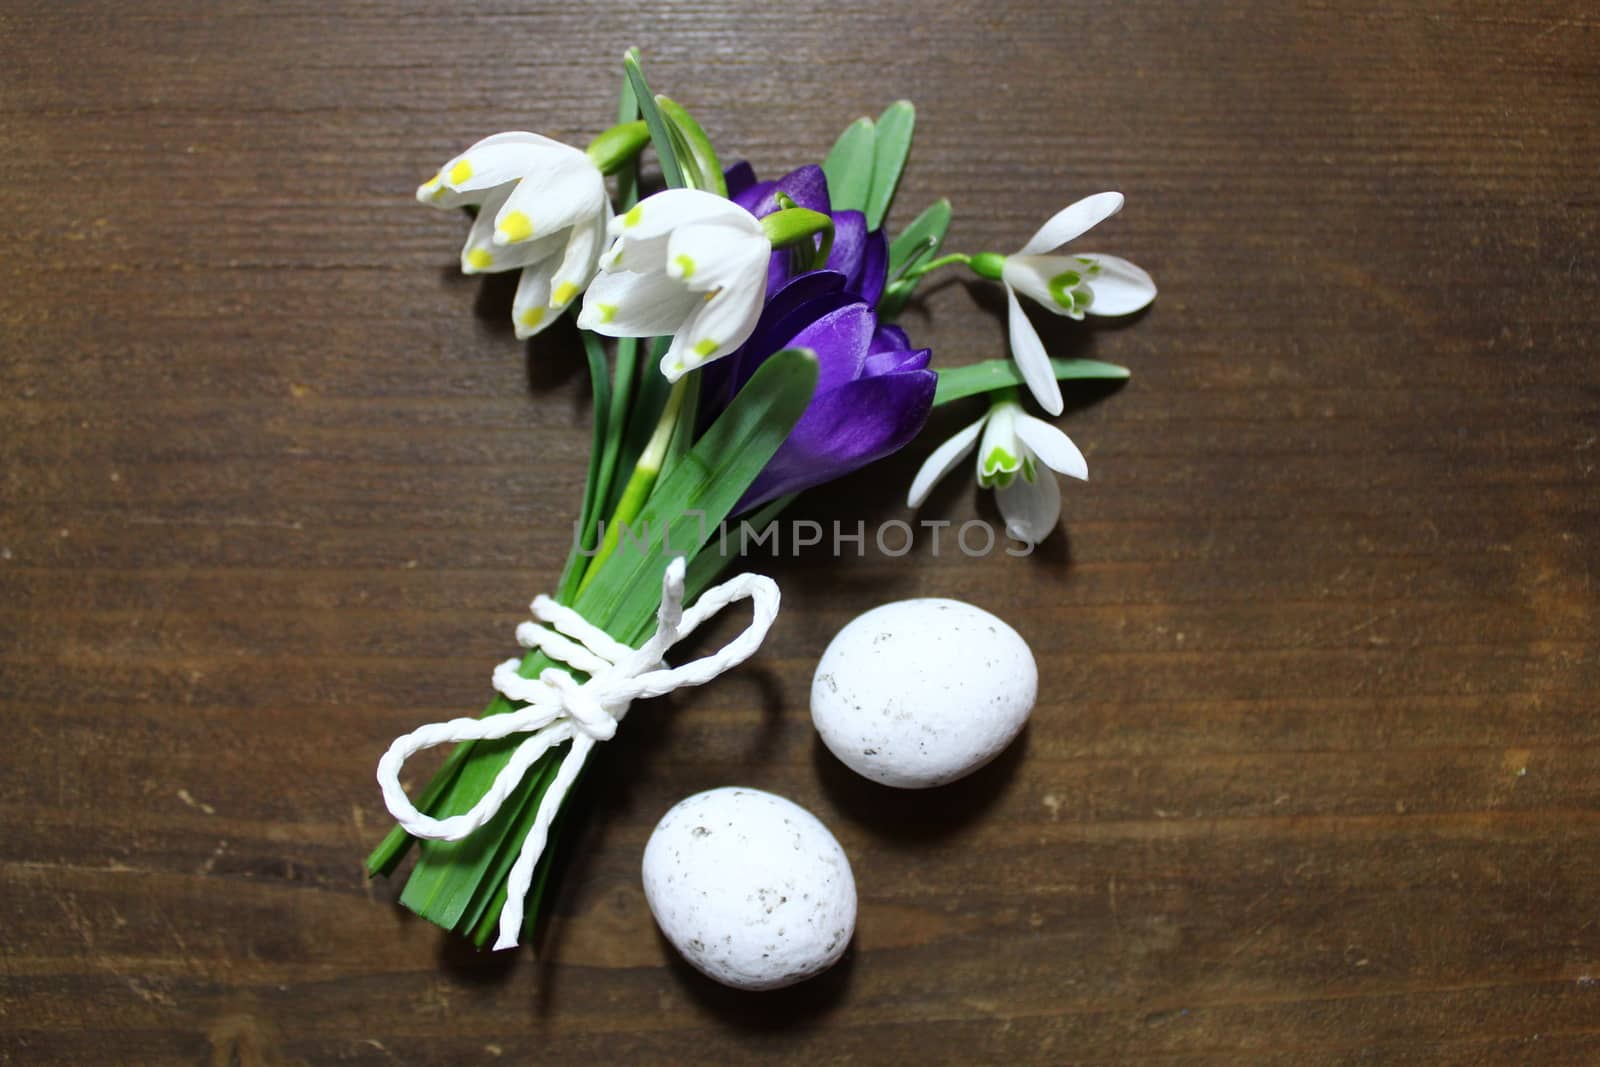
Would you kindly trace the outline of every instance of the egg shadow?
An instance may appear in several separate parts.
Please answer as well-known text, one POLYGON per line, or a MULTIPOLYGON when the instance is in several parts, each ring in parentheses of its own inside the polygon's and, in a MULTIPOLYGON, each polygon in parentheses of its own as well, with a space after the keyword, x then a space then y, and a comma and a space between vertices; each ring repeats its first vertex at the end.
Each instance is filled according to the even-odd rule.
POLYGON ((657 937, 667 961, 667 966, 685 992, 696 1004, 717 1017, 722 1023, 739 1030, 769 1032, 802 1031, 817 1026, 844 1000, 852 980, 856 951, 854 934, 841 959, 820 975, 781 989, 759 991, 741 990, 726 986, 702 974, 687 961, 657 928, 657 937))
POLYGON ((903 789, 890 787, 867 779, 844 764, 829 750, 818 735, 813 737, 813 763, 825 794, 836 810, 880 837, 903 842, 931 842, 950 836, 983 817, 1005 794, 1026 756, 1029 732, 1026 726, 1016 739, 989 763, 957 781, 927 789, 903 789))

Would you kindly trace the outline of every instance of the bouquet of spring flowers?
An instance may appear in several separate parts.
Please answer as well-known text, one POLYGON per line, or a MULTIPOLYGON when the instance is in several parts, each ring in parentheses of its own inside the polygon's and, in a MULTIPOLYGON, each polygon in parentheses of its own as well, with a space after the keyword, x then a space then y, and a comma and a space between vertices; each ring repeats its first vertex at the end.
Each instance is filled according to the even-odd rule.
POLYGON ((593 443, 574 544, 553 597, 539 597, 517 637, 529 651, 495 669, 495 697, 481 716, 425 726, 395 743, 378 767, 386 802, 399 823, 367 860, 369 873, 391 875, 414 842, 421 852, 399 899, 416 913, 483 946, 498 929, 497 948, 512 945, 537 921, 551 881, 550 837, 560 831, 562 805, 594 745, 611 736, 632 700, 707 681, 754 652, 778 608, 771 580, 747 574, 715 586, 733 555, 712 549, 712 535, 729 517, 746 517, 741 529, 765 527, 800 492, 850 473, 911 443, 936 404, 986 397, 984 415, 932 450, 910 488, 908 505, 918 507, 937 481, 977 450, 978 483, 993 488, 1010 536, 1033 545, 1054 528, 1061 509, 1055 472, 1086 479, 1086 462, 1065 433, 1023 410, 1023 388, 1051 415, 1062 412, 1061 379, 1127 377, 1125 369, 1089 360, 1050 360, 1019 298, 1070 318, 1137 312, 1156 295, 1148 274, 1116 256, 1059 250, 1121 207, 1120 193, 1091 195, 1054 215, 1017 254, 940 254, 952 208, 942 199, 890 236, 886 223, 913 136, 914 109, 905 101, 847 127, 823 162, 763 182, 747 162, 724 167, 703 128, 673 99, 651 94, 633 51, 626 55, 618 121, 581 150, 533 133, 501 132, 471 145, 417 190, 421 202, 473 215, 461 262, 464 273, 521 272, 511 311, 518 338, 537 336, 574 308, 594 385, 593 443), (938 371, 895 321, 930 271, 959 265, 1006 288, 1012 356, 938 371), (756 621, 725 650, 677 668, 666 668, 663 653, 710 614, 740 597, 753 600, 756 621), (455 750, 415 798, 399 785, 400 764, 419 749, 453 742, 455 750), (640 155, 651 148, 665 189, 643 196, 640 155))

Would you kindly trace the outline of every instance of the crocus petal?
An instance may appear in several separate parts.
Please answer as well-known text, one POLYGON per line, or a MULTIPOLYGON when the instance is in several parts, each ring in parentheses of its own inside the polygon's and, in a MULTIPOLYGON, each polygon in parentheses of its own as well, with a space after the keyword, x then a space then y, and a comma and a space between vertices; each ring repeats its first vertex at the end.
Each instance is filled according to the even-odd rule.
POLYGON ((923 428, 937 384, 937 376, 929 370, 852 381, 839 390, 816 393, 810 406, 741 502, 740 510, 834 479, 899 450, 923 428))
POLYGON ((988 420, 988 413, 959 431, 936 448, 924 462, 913 479, 907 498, 907 506, 914 509, 919 507, 925 502, 935 485, 966 459, 976 445, 978 437, 988 420))
POLYGON ((834 239, 827 262, 827 268, 845 275, 847 288, 858 291, 865 250, 867 233, 865 215, 857 211, 840 211, 832 215, 834 226, 834 239))
POLYGON ((872 352, 867 356, 861 372, 861 377, 870 377, 885 374, 925 368, 931 358, 931 349, 908 349, 903 350, 872 352))
POLYGON ((861 270, 855 290, 866 303, 875 307, 882 294, 887 280, 888 254, 888 241, 882 229, 869 232, 865 246, 861 270))
POLYGON ((1034 398, 1049 414, 1059 415, 1064 407, 1061 392, 1042 341, 1023 310, 1014 290, 1007 286, 1009 331, 1012 354, 1034 398))
POLYGON ((520 131, 511 131, 484 138, 447 162, 434 177, 423 183, 417 190, 418 200, 444 209, 481 203, 489 191, 519 180, 539 167, 542 154, 553 149, 576 151, 560 143, 536 134, 520 131))
POLYGON ((674 333, 703 300, 700 295, 687 291, 682 285, 661 272, 644 274, 622 271, 597 275, 586 290, 578 324, 581 328, 612 337, 646 337, 663 336, 674 333))
POLYGON ((1116 316, 1134 313, 1149 305, 1157 296, 1157 289, 1149 274, 1134 264, 1118 257, 1095 253, 1080 253, 1081 258, 1092 260, 1100 267, 1100 273, 1090 281, 1094 299, 1087 309, 1089 314, 1099 316, 1116 316))
POLYGON ((495 218, 495 239, 498 244, 511 245, 591 221, 596 215, 609 214, 603 175, 586 154, 576 149, 547 150, 516 185, 495 218))
POLYGON ((1086 461, 1081 452, 1065 433, 1055 426, 1033 416, 1022 413, 1016 418, 1015 429, 1018 438, 1045 466, 1057 472, 1082 480, 1087 480, 1088 474, 1086 461))
POLYGON ((1073 240, 1118 211, 1123 205, 1123 195, 1116 192, 1103 192, 1082 199, 1063 209, 1046 222, 1020 250, 1019 255, 1034 255, 1052 251, 1073 240))
POLYGON ((819 362, 819 370, 815 393, 818 397, 840 388, 862 376, 864 363, 875 323, 874 313, 864 304, 852 303, 820 317, 803 329, 787 342, 786 347, 804 347, 816 352, 819 362))
POLYGON ((829 213, 830 205, 826 179, 820 166, 813 164, 800 167, 774 181, 758 183, 736 194, 737 202, 758 219, 779 209, 777 196, 780 192, 794 201, 797 206, 824 213, 829 213))
POLYGON ((512 315, 516 336, 520 339, 526 339, 545 329, 559 318, 559 311, 552 311, 549 306, 551 287, 551 268, 553 261, 548 260, 523 269, 512 305, 512 315))
POLYGON ((905 350, 911 348, 910 340, 903 328, 893 324, 880 324, 869 347, 869 355, 884 352, 905 350))
POLYGON ((752 335, 747 348, 764 357, 788 346, 791 339, 807 325, 831 311, 852 303, 854 298, 843 291, 843 278, 835 272, 819 271, 798 276, 767 299, 757 330, 752 335))
POLYGON ((1061 509, 1060 487, 1054 475, 1047 471, 1040 471, 1033 482, 1019 476, 1008 485, 996 490, 996 504, 1006 523, 1007 532, 1013 537, 1030 544, 1036 544, 1045 539, 1058 523, 1061 509))
MULTIPOLYGON (((1015 255, 1006 257, 1002 270, 1002 282, 1055 314, 1081 320, 1085 311, 1074 306, 1071 294, 1088 280, 1084 263, 1076 256, 1015 255)), ((1098 288, 1093 292, 1098 299, 1098 288)))
POLYGON ((756 184, 756 177, 752 165, 747 161, 739 161, 724 170, 724 180, 727 187, 729 198, 739 202, 740 195, 756 184))
POLYGON ((842 276, 830 271, 814 271, 797 277, 768 297, 755 329, 739 353, 706 369, 701 387, 701 411, 718 410, 732 399, 767 358, 790 345, 797 334, 822 316, 854 302, 854 297, 844 292, 842 276))

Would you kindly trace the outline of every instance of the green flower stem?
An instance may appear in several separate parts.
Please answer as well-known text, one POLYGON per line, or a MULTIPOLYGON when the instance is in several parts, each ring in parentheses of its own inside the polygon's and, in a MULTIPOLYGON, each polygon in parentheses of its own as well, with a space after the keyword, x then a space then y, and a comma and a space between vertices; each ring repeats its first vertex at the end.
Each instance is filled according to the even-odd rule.
POLYGON ((661 466, 661 475, 669 474, 679 460, 692 448, 698 415, 700 392, 699 383, 702 377, 698 374, 690 374, 679 382, 693 381, 688 387, 675 419, 674 427, 661 466))
POLYGON ((1012 386, 994 390, 989 397, 989 406, 991 411, 1003 405, 1009 404, 1014 405, 1020 405, 1021 396, 1019 387, 1012 386))
POLYGON ((946 266, 958 264, 971 266, 972 257, 961 253, 951 253, 916 266, 910 269, 902 276, 903 280, 914 281, 933 271, 946 266))
POLYGON ((601 566, 615 551, 620 542, 622 528, 632 523, 641 512, 660 474, 677 426, 679 413, 690 390, 691 376, 685 376, 673 385, 655 429, 624 488, 616 508, 608 521, 600 548, 590 561, 578 589, 580 594, 598 573, 601 566))

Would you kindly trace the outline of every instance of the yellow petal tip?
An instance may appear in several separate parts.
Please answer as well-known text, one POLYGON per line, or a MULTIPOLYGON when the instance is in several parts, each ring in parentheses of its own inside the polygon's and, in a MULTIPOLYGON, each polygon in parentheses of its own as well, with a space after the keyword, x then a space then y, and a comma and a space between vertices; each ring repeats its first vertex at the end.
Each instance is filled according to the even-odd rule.
POLYGON ((498 220, 496 238, 506 245, 527 240, 533 235, 534 230, 530 219, 524 212, 515 210, 506 213, 498 220))

